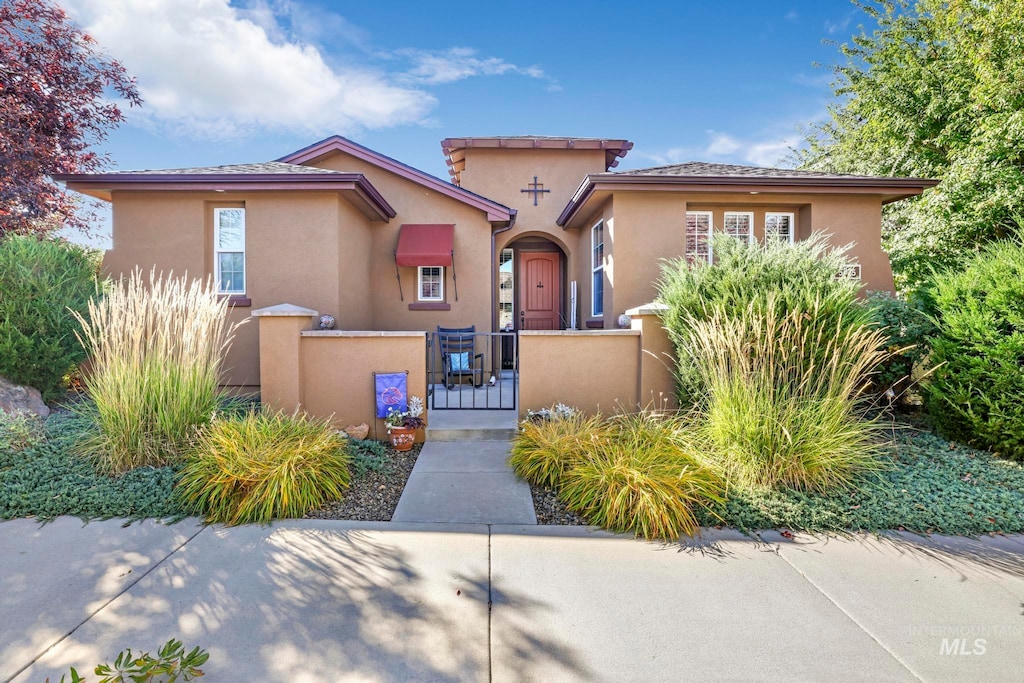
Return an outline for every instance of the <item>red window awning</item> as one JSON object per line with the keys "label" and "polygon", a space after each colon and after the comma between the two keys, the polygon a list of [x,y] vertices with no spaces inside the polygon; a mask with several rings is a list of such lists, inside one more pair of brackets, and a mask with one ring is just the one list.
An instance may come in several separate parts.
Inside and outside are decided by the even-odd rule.
{"label": "red window awning", "polygon": [[396,266],[434,266],[451,267],[453,263],[453,247],[454,225],[448,224],[403,224],[400,228],[398,243],[395,253]]}

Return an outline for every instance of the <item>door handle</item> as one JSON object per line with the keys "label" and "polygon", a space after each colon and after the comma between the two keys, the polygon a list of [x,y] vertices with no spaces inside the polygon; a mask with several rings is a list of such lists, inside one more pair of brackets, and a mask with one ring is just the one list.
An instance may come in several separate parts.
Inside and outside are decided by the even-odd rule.
{"label": "door handle", "polygon": [[520,317],[520,329],[524,328],[525,322],[525,311],[521,310]]}

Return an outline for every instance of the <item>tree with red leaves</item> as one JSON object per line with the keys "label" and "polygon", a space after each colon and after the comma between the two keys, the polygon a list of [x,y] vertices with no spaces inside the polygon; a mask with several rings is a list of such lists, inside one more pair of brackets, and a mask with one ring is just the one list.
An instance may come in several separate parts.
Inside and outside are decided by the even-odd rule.
{"label": "tree with red leaves", "polygon": [[64,225],[88,231],[89,217],[76,211],[77,202],[49,178],[52,174],[97,172],[108,164],[109,158],[90,149],[106,138],[109,130],[125,119],[121,108],[107,96],[115,94],[132,106],[142,104],[133,79],[127,76],[121,64],[99,52],[94,40],[71,23],[64,11],[49,0],[1,0],[0,5],[0,236],[10,233],[45,234]]}

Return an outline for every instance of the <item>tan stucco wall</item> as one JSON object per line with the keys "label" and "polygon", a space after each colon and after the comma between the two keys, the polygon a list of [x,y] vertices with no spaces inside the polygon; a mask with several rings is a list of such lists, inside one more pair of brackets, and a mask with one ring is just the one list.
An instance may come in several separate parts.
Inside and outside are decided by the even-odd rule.
{"label": "tan stucco wall", "polygon": [[[371,223],[334,192],[253,192],[193,193],[123,192],[114,194],[113,245],[104,258],[105,271],[116,277],[138,267],[207,278],[213,274],[213,208],[228,206],[244,206],[246,210],[246,296],[252,300],[252,308],[233,308],[231,320],[244,320],[253,309],[285,302],[297,302],[321,312],[335,315],[341,328],[371,324],[366,298],[368,263],[365,252],[371,238]],[[246,323],[239,329],[226,362],[228,385],[259,385],[258,326]]]}
{"label": "tan stucco wall", "polygon": [[371,335],[350,336],[354,333],[341,333],[334,335],[322,332],[315,332],[301,337],[301,370],[302,406],[308,413],[320,417],[331,417],[338,427],[365,422],[371,426],[370,438],[386,439],[386,430],[383,420],[375,419],[374,372],[397,372],[408,371],[408,395],[423,398],[426,407],[426,381],[425,338],[423,334]]}
{"label": "tan stucco wall", "polygon": [[639,401],[641,341],[640,332],[631,330],[585,332],[579,331],[529,331],[520,333],[519,342],[520,364],[520,415],[525,416],[527,410],[537,410],[560,402],[591,413],[613,414],[617,409],[634,410]]}
{"label": "tan stucco wall", "polygon": [[[490,225],[484,212],[342,152],[337,152],[316,161],[316,166],[336,170],[363,173],[398,213],[387,223],[372,223],[368,251],[359,252],[369,271],[369,291],[354,292],[364,300],[367,321],[361,326],[365,329],[433,331],[437,326],[452,327],[476,326],[478,330],[490,331],[491,310]],[[410,310],[409,306],[417,301],[417,268],[405,267],[399,269],[404,300],[400,300],[399,287],[396,279],[394,255],[402,223],[433,223],[454,224],[455,273],[457,278],[458,300],[456,301],[451,269],[445,269],[445,301],[451,308],[447,311]],[[356,248],[355,244],[345,246],[346,250]]]}
{"label": "tan stucco wall", "polygon": [[[525,237],[543,237],[555,243],[566,256],[562,294],[562,309],[567,319],[569,306],[569,282],[574,279],[588,256],[586,249],[579,250],[579,236],[563,231],[555,222],[586,174],[605,172],[605,152],[601,150],[575,150],[470,148],[465,151],[465,168],[460,175],[462,187],[518,210],[513,229],[497,234],[496,252]],[[547,192],[538,196],[537,206],[533,206],[533,194],[520,192],[533,183],[534,176]]]}

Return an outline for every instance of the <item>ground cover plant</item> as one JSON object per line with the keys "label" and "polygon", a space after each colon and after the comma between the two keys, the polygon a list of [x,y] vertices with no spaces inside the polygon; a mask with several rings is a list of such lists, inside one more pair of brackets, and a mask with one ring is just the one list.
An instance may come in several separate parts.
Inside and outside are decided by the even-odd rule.
{"label": "ground cover plant", "polygon": [[98,254],[70,243],[25,236],[10,235],[0,240],[0,374],[17,383],[38,388],[46,401],[62,394],[64,377],[86,358],[85,352],[76,336],[81,326],[70,311],[85,313],[89,299],[97,294]]}
{"label": "ground cover plant", "polygon": [[905,530],[914,532],[969,535],[1024,532],[1024,466],[941,438],[934,434],[904,427],[897,430],[891,441],[883,446],[883,455],[889,466],[865,477],[856,487],[821,493],[795,491],[791,489],[773,490],[731,489],[727,500],[714,509],[714,514],[702,513],[701,523],[707,525],[725,524],[745,531],[779,528],[797,531],[826,532]]}
{"label": "ground cover plant", "polygon": [[630,532],[647,539],[677,540],[682,535],[695,535],[698,531],[698,510],[721,501],[724,483],[718,472],[701,461],[686,438],[685,426],[678,418],[653,411],[619,415],[609,420],[581,415],[578,411],[552,411],[546,419],[526,421],[513,447],[510,463],[518,475],[535,485],[554,487],[568,507],[590,523],[615,531]]}
{"label": "ground cover plant", "polygon": [[341,499],[350,482],[348,443],[326,420],[316,420],[299,413],[291,414],[263,411],[236,417],[215,419],[201,431],[181,471],[179,493],[195,513],[204,515],[207,521],[230,524],[265,523],[277,518],[300,517],[328,501]]}
{"label": "ground cover plant", "polygon": [[933,340],[931,360],[934,370],[924,392],[926,407],[936,427],[947,437],[993,451],[1005,457],[1024,461],[1024,370],[1024,246],[1018,238],[993,244],[969,260],[963,270],[938,273],[922,293],[940,326]]}
{"label": "ground cover plant", "polygon": [[152,518],[179,519],[185,516],[185,508],[173,489],[178,475],[175,467],[142,467],[113,478],[98,471],[92,461],[77,456],[71,451],[89,425],[76,416],[59,412],[50,416],[44,424],[32,426],[33,437],[29,443],[0,436],[0,519],[35,517],[45,520],[66,514],[87,519],[125,518],[130,519]]}
{"label": "ground cover plant", "polygon": [[95,458],[102,470],[119,474],[141,466],[162,466],[181,463],[198,428],[208,423],[219,406],[219,376],[235,327],[227,322],[228,301],[218,295],[213,283],[159,276],[154,271],[145,279],[138,270],[103,296],[89,303],[87,316],[78,316],[83,327],[82,341],[91,359],[91,369],[83,381],[91,400],[76,409],[95,426],[79,445],[80,453]]}

